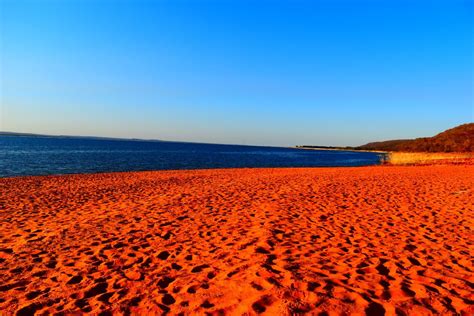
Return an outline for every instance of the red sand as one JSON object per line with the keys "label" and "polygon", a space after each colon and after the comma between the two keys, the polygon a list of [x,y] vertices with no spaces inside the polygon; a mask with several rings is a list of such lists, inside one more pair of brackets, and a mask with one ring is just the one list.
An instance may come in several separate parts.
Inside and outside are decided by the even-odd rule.
{"label": "red sand", "polygon": [[378,167],[311,169],[250,169],[125,173],[0,179],[0,308],[1,314],[38,314],[109,311],[115,314],[142,313],[229,314],[288,314],[301,312],[339,314],[463,314],[473,314],[473,184],[474,166],[431,166],[427,167]]}

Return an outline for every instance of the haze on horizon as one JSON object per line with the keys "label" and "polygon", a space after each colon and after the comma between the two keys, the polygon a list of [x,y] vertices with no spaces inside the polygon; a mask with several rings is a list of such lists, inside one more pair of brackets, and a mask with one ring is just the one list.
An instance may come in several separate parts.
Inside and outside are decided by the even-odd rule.
{"label": "haze on horizon", "polygon": [[238,1],[45,1],[5,0],[0,2],[0,130],[33,133],[138,138],[201,142],[273,145],[315,144],[320,145],[357,145],[377,140],[429,136],[463,123],[474,121],[474,1],[342,1]]}

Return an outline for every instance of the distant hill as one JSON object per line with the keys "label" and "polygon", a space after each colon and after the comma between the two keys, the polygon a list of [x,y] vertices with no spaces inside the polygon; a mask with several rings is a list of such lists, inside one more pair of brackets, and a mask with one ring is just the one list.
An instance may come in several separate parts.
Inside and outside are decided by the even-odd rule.
{"label": "distant hill", "polygon": [[50,135],[42,134],[26,133],[16,132],[0,131],[0,136],[7,136],[24,137],[28,137],[51,138],[74,139],[85,139],[100,140],[123,141],[136,141],[159,142],[164,142],[163,140],[155,139],[149,139],[127,138],[116,138],[112,137],[92,136],[86,136],[64,135]]}
{"label": "distant hill", "polygon": [[431,137],[420,138],[409,140],[393,140],[370,143],[354,148],[360,150],[400,151],[413,152],[474,152],[474,123],[467,123],[445,131],[435,136]]}
{"label": "distant hill", "polygon": [[47,137],[48,135],[39,134],[27,133],[10,132],[4,131],[0,131],[0,136],[17,136],[34,137]]}

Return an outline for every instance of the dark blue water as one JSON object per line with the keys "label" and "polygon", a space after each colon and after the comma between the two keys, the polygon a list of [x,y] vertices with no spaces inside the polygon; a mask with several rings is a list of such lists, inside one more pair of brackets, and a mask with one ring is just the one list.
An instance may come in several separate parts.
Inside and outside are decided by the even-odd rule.
{"label": "dark blue water", "polygon": [[74,138],[34,137],[0,136],[0,177],[5,177],[25,175],[36,175],[130,171],[184,169],[221,168],[252,167],[305,167],[328,166],[358,166],[379,164],[380,158],[376,153],[333,151],[321,151],[271,147],[205,144],[170,142],[160,142]]}

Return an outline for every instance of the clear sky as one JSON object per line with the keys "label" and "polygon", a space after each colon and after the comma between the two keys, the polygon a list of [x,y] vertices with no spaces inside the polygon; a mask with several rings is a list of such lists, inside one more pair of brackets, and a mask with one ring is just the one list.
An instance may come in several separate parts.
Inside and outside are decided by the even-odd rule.
{"label": "clear sky", "polygon": [[311,144],[326,145],[355,145],[375,140],[428,136],[462,123],[474,121],[473,1],[336,0],[318,1],[114,1],[46,1],[0,0],[1,65],[0,130],[56,134],[114,136],[225,143],[281,145]]}

